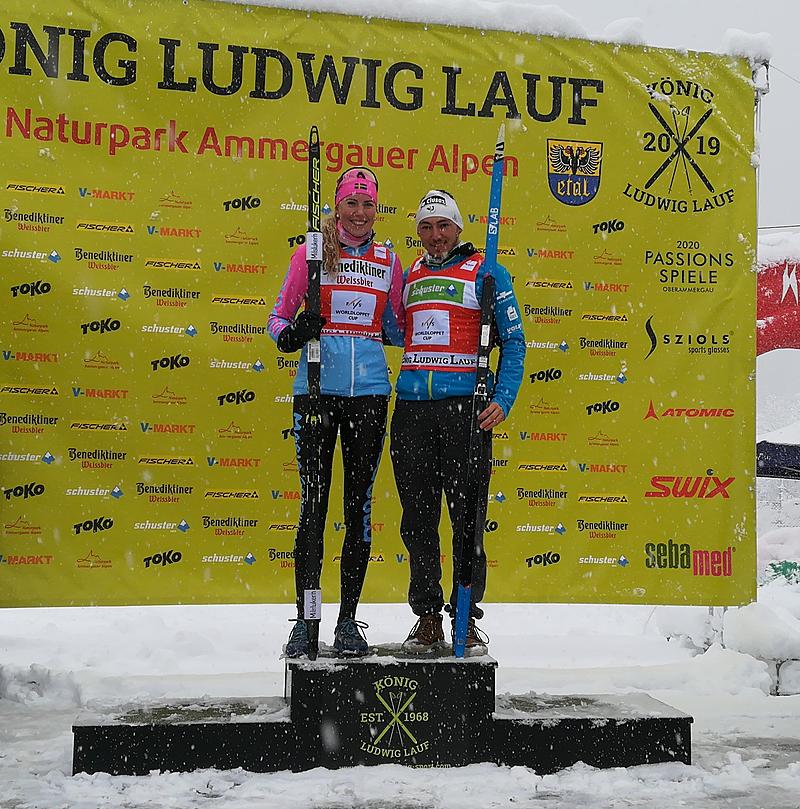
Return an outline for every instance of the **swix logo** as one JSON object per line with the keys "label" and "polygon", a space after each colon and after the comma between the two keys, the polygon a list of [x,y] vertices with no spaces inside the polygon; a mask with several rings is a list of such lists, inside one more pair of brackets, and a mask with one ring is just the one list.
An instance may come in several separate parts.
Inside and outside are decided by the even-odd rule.
{"label": "swix logo", "polygon": [[548,551],[544,553],[540,553],[526,559],[526,563],[528,567],[539,566],[546,567],[552,564],[556,564],[560,561],[561,557],[559,553],[554,551]]}
{"label": "swix logo", "polygon": [[645,497],[652,498],[663,498],[712,499],[719,496],[725,499],[731,499],[727,488],[736,480],[735,476],[728,477],[723,480],[717,476],[713,474],[713,470],[707,470],[707,474],[703,476],[651,476],[651,488],[645,492]]}
{"label": "swix logo", "polygon": [[177,354],[176,355],[166,356],[155,360],[151,360],[150,363],[153,371],[156,371],[160,369],[172,370],[187,367],[190,363],[190,359],[187,355]]}
{"label": "swix logo", "polygon": [[180,562],[182,558],[182,552],[170,549],[165,551],[156,553],[144,558],[143,561],[145,568],[161,566],[165,566]]}
{"label": "swix logo", "polygon": [[258,208],[261,204],[261,198],[248,195],[223,202],[223,207],[226,212],[233,210],[248,210]]}
{"label": "swix logo", "polygon": [[213,467],[218,466],[224,468],[260,468],[261,458],[229,457],[225,457],[207,456],[207,463],[209,467]]}
{"label": "swix logo", "polygon": [[529,375],[530,381],[531,383],[540,382],[550,382],[559,380],[562,376],[562,371],[557,368],[551,368],[546,370],[540,370]]}
{"label": "swix logo", "polygon": [[113,518],[101,516],[102,517],[93,518],[74,524],[73,529],[76,535],[83,533],[95,533],[105,531],[113,527],[114,523]]}
{"label": "swix logo", "polygon": [[295,490],[271,490],[272,498],[275,499],[300,500],[300,492]]}
{"label": "swix logo", "polygon": [[11,286],[10,288],[13,299],[21,295],[23,296],[28,295],[32,297],[49,293],[53,287],[49,282],[41,280],[26,282],[22,284]]}
{"label": "swix logo", "polygon": [[682,570],[691,570],[693,576],[728,577],[732,575],[732,557],[735,550],[734,546],[729,546],[724,550],[692,549],[688,543],[676,543],[671,539],[666,543],[647,542],[644,547],[646,568]]}
{"label": "swix logo", "polygon": [[658,420],[662,418],[704,419],[715,418],[733,418],[735,415],[735,408],[677,407],[679,408],[672,407],[666,408],[659,415],[654,406],[652,398],[643,420],[653,419]]}
{"label": "swix logo", "polygon": [[78,187],[80,198],[98,199],[116,201],[129,202],[133,200],[136,192],[114,190],[98,188],[90,189],[86,187]]}
{"label": "swix logo", "polygon": [[106,318],[105,319],[92,321],[87,323],[81,324],[82,333],[85,335],[91,332],[97,332],[101,334],[119,330],[121,326],[121,322],[118,319]]}
{"label": "swix logo", "polygon": [[143,433],[164,434],[193,434],[196,428],[195,424],[175,423],[166,423],[140,422],[140,428]]}
{"label": "swix logo", "polygon": [[3,493],[6,500],[10,500],[16,498],[28,499],[33,497],[42,495],[45,491],[44,484],[33,482],[17,485],[9,488],[3,488]]}
{"label": "swix logo", "polygon": [[148,224],[147,229],[148,235],[153,236],[196,239],[200,238],[201,233],[201,229],[197,228],[156,227]]}
{"label": "swix logo", "polygon": [[251,402],[257,397],[254,391],[245,389],[240,390],[226,393],[216,397],[219,405],[232,404],[238,405]]}

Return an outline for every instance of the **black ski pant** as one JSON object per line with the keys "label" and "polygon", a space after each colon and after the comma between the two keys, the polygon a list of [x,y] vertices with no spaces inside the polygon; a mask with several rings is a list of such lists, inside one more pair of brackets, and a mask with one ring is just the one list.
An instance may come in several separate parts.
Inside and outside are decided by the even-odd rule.
{"label": "black ski pant", "polygon": [[[309,434],[306,420],[309,413],[309,395],[299,395],[294,398],[294,435],[301,482],[301,511],[295,545],[295,580],[298,617],[303,618],[304,590],[319,588],[324,548],[324,536],[333,459],[337,435],[341,437],[341,447],[344,475],[344,514],[345,532],[340,563],[341,584],[339,621],[345,617],[354,618],[366,574],[371,548],[371,504],[373,484],[380,458],[386,430],[388,397],[374,395],[357,397],[321,396],[321,425],[318,429],[319,444]],[[309,470],[318,449],[321,454],[321,480],[320,507],[314,510],[308,506]]]}
{"label": "black ski pant", "polygon": [[[391,455],[397,487],[402,507],[401,536],[409,555],[410,572],[409,603],[414,613],[419,616],[440,612],[445,603],[441,582],[442,575],[439,530],[442,495],[444,491],[453,532],[452,545],[453,579],[446,610],[454,616],[458,587],[458,572],[464,536],[468,537],[468,547],[476,549],[473,567],[471,615],[478,619],[484,615],[478,604],[483,598],[486,581],[486,559],[483,546],[483,527],[485,523],[491,465],[491,433],[482,434],[479,468],[474,476],[469,475],[469,441],[472,413],[472,397],[454,397],[435,401],[396,401],[391,426]],[[476,520],[481,527],[476,533]]]}

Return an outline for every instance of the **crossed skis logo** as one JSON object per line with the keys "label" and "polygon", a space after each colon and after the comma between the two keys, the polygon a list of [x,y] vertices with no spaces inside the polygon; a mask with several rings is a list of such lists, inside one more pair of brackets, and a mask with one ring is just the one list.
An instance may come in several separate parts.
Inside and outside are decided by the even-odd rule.
{"label": "crossed skis logo", "polygon": [[406,676],[388,675],[373,682],[375,701],[374,710],[360,711],[360,722],[369,725],[370,741],[362,741],[360,748],[362,751],[381,758],[392,759],[403,759],[417,755],[430,749],[430,742],[420,740],[420,726],[428,725],[429,712],[415,709],[414,701],[418,694],[419,681]]}

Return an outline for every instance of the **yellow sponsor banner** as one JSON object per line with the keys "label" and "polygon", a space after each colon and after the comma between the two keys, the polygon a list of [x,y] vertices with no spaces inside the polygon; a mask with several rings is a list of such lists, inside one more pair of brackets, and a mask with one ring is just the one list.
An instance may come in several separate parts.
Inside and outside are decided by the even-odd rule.
{"label": "yellow sponsor banner", "polygon": [[[413,219],[419,197],[433,186],[455,193],[465,219],[464,237],[483,250],[492,155],[498,124],[506,122],[506,170],[499,253],[514,279],[528,347],[523,385],[509,419],[497,427],[485,538],[490,577],[486,600],[740,605],[752,599],[755,585],[754,454],[755,184],[751,71],[745,60],[724,56],[206,2],[120,4],[111,0],[9,1],[0,15],[0,148],[4,151],[0,232],[3,307],[0,394],[0,606],[293,601],[293,547],[301,500],[291,430],[296,355],[278,355],[265,327],[291,253],[305,239],[307,132],[316,123],[323,139],[323,195],[330,205],[336,175],[349,166],[368,164],[381,178],[377,236],[392,243],[406,266],[421,252]],[[399,534],[400,512],[387,452],[374,486],[372,555],[363,596],[366,601],[403,601],[408,585],[408,559]],[[337,600],[342,538],[341,470],[334,470],[322,582],[326,600]],[[446,516],[441,531],[446,590],[453,556]],[[386,349],[395,380],[400,351]]]}

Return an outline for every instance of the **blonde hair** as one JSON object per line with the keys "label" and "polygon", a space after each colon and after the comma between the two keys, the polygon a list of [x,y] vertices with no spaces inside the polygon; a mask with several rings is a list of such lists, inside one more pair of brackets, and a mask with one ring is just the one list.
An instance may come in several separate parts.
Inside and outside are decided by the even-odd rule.
{"label": "blonde hair", "polygon": [[323,236],[323,271],[328,275],[333,275],[337,272],[339,263],[340,253],[339,239],[335,214],[324,218],[321,228]]}

